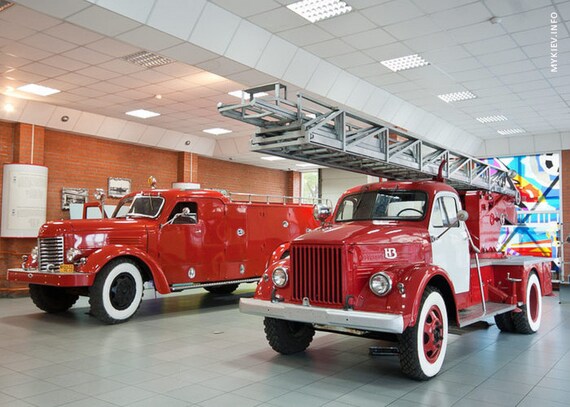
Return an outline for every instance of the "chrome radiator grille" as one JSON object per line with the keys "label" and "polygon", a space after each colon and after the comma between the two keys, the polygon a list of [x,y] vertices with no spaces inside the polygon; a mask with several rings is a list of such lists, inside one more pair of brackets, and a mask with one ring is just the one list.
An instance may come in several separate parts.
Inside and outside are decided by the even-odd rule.
{"label": "chrome radiator grille", "polygon": [[311,302],[334,305],[342,305],[342,265],[343,263],[342,246],[308,245],[292,245],[291,250],[291,279],[293,286],[293,300],[302,301],[306,296]]}
{"label": "chrome radiator grille", "polygon": [[64,260],[64,246],[63,237],[54,237],[52,238],[42,238],[38,239],[38,263],[39,271],[44,272],[58,272],[60,266]]}

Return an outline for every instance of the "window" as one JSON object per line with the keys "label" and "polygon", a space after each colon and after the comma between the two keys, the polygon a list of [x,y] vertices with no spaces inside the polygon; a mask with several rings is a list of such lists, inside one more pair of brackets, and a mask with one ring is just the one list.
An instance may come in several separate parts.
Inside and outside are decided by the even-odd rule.
{"label": "window", "polygon": [[[197,202],[178,202],[170,214],[168,219],[169,221],[173,219],[173,224],[196,224],[198,220]],[[177,214],[183,214],[184,208],[188,208],[189,212],[187,215],[181,216],[180,215],[174,219]]]}
{"label": "window", "polygon": [[140,217],[155,218],[159,215],[165,200],[159,196],[137,195],[125,198],[119,202],[112,217],[114,218],[133,217]]}
{"label": "window", "polygon": [[376,191],[370,191],[346,196],[341,203],[336,218],[337,221],[367,220],[416,220],[423,219],[425,212],[427,197],[425,193],[420,191],[396,190],[380,190]]}
{"label": "window", "polygon": [[435,201],[432,216],[432,225],[435,227],[447,227],[451,226],[455,227],[459,227],[459,223],[457,223],[457,204],[456,199],[450,196],[443,196],[445,197],[440,197]]}
{"label": "window", "polygon": [[319,197],[319,189],[318,185],[319,175],[318,171],[308,171],[301,173],[301,197],[310,199],[314,199]]}

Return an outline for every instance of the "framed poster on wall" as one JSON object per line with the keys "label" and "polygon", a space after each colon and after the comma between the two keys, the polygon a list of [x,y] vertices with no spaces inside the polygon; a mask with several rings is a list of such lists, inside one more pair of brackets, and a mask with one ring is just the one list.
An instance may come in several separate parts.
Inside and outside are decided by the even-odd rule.
{"label": "framed poster on wall", "polygon": [[127,194],[131,192],[131,179],[108,177],[108,196],[111,198],[121,198]]}

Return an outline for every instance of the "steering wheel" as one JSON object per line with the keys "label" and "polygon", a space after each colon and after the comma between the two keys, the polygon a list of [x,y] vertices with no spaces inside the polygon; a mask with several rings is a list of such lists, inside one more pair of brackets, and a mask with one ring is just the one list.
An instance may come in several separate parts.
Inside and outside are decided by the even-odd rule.
{"label": "steering wheel", "polygon": [[401,216],[399,215],[406,211],[413,211],[419,213],[421,215],[423,215],[423,212],[420,210],[413,208],[404,208],[398,212],[396,216]]}

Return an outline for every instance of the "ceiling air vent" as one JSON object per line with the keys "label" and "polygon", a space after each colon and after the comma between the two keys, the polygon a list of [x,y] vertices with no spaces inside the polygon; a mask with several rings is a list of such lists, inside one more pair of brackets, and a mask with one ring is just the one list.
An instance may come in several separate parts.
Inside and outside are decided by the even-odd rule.
{"label": "ceiling air vent", "polygon": [[134,64],[148,68],[153,68],[169,64],[175,61],[165,57],[146,51],[141,51],[122,57],[121,59]]}
{"label": "ceiling air vent", "polygon": [[0,12],[4,11],[5,10],[14,5],[14,3],[8,1],[0,0]]}

